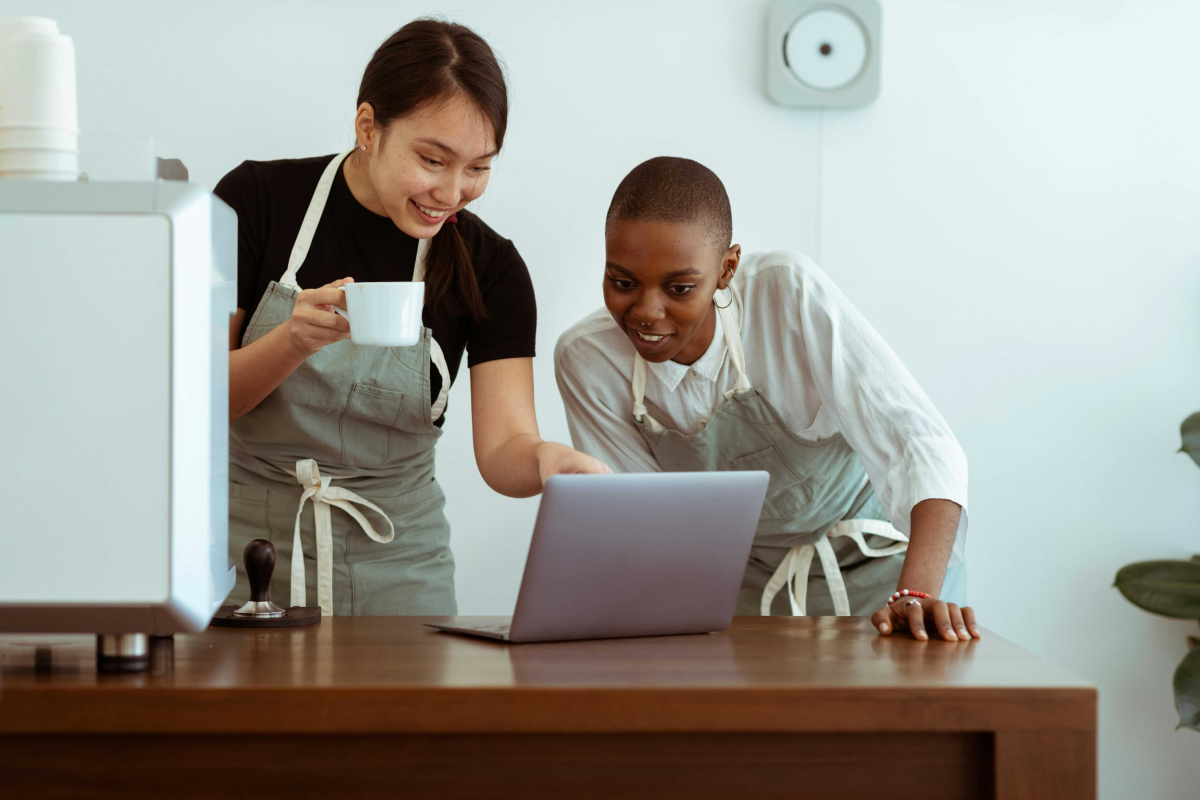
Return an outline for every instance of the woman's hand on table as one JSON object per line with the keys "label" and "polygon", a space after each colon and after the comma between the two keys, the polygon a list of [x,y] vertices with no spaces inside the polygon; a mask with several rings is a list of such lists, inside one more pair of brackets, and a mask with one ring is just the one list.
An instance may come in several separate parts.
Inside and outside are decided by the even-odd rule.
{"label": "woman's hand on table", "polygon": [[296,349],[311,355],[329,344],[350,338],[350,323],[334,311],[334,307],[345,309],[345,296],[340,287],[353,282],[353,278],[344,278],[314,289],[303,290],[297,297],[291,317],[287,324],[292,344]]}
{"label": "woman's hand on table", "polygon": [[595,458],[556,442],[544,441],[537,447],[537,457],[542,484],[552,475],[561,474],[611,474],[612,470],[607,465]]}
{"label": "woman's hand on table", "polygon": [[895,630],[908,629],[917,640],[928,640],[930,628],[948,642],[982,638],[971,607],[962,607],[933,598],[921,598],[904,596],[872,615],[872,622],[881,635],[888,636]]}

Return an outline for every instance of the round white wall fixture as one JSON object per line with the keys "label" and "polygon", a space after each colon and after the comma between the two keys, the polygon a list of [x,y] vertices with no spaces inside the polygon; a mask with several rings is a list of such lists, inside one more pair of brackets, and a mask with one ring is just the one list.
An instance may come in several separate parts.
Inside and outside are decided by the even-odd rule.
{"label": "round white wall fixture", "polygon": [[879,95],[882,34],[882,12],[879,0],[771,0],[768,6],[766,57],[767,95],[775,102],[783,106],[842,108],[859,107],[870,103]]}
{"label": "round white wall fixture", "polygon": [[854,17],[840,9],[824,8],[809,12],[797,20],[788,31],[785,41],[785,58],[790,71],[804,84],[821,91],[837,90],[849,84],[860,75],[867,61],[868,43],[862,27]]}

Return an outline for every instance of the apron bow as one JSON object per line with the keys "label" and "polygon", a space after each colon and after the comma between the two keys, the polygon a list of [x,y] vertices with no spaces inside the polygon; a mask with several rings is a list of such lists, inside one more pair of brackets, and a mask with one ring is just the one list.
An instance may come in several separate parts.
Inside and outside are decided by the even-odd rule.
{"label": "apron bow", "polygon": [[[846,536],[853,540],[865,556],[876,558],[906,552],[908,545],[908,538],[888,522],[874,519],[851,519],[838,522],[823,532],[814,543],[791,548],[764,588],[761,599],[760,614],[769,617],[772,603],[779,590],[786,586],[792,614],[796,616],[806,616],[807,582],[814,554],[819,556],[832,599],[836,616],[850,616],[850,604],[847,592],[830,539]],[[870,533],[890,539],[898,543],[878,550],[866,545],[864,533]]]}
{"label": "apron bow", "polygon": [[[335,476],[322,475],[314,459],[297,460],[295,472],[289,471],[304,489],[299,503],[295,521],[291,573],[290,606],[306,606],[305,566],[300,531],[300,522],[305,503],[309,500],[313,501],[317,555],[317,583],[318,603],[323,615],[332,615],[332,540],[331,507],[338,507],[354,519],[369,538],[380,543],[390,543],[394,537],[394,527],[389,517],[379,507],[347,489],[331,486]],[[380,514],[388,524],[388,534],[380,534],[356,506],[364,506]]]}

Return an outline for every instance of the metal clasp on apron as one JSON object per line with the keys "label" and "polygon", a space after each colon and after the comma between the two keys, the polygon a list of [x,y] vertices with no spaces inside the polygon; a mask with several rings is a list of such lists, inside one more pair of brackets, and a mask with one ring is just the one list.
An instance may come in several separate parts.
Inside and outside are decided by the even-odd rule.
{"label": "metal clasp on apron", "polygon": [[[764,588],[760,606],[761,615],[769,616],[772,603],[779,590],[786,586],[793,616],[806,616],[807,582],[814,554],[819,556],[832,599],[836,616],[850,616],[850,603],[844,581],[830,540],[839,537],[847,537],[853,540],[864,555],[873,558],[883,557],[905,552],[908,546],[908,538],[889,523],[874,519],[852,519],[838,522],[822,533],[814,543],[791,548]],[[865,543],[864,532],[894,540],[897,544],[880,549],[870,547]]]}

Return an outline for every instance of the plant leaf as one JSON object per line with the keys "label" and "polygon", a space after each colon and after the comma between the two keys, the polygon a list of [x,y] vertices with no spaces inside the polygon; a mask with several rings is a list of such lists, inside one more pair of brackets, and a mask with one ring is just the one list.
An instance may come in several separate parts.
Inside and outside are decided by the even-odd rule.
{"label": "plant leaf", "polygon": [[1179,726],[1200,731],[1200,648],[1195,648],[1181,661],[1174,673],[1173,682],[1175,705],[1180,718]]}
{"label": "plant leaf", "polygon": [[1134,563],[1124,567],[1116,574],[1115,585],[1128,600],[1142,609],[1158,614],[1175,618],[1200,619],[1200,563],[1172,560],[1156,560]]}
{"label": "plant leaf", "polygon": [[1180,452],[1186,452],[1199,467],[1200,465],[1200,412],[1196,412],[1187,417],[1181,425],[1180,430],[1182,442]]}

